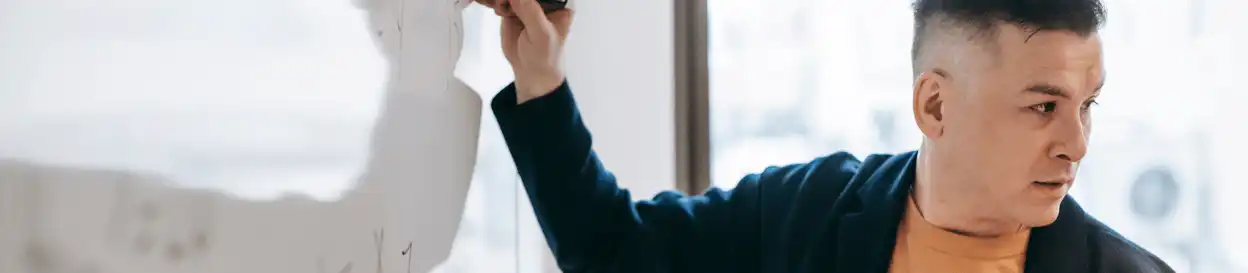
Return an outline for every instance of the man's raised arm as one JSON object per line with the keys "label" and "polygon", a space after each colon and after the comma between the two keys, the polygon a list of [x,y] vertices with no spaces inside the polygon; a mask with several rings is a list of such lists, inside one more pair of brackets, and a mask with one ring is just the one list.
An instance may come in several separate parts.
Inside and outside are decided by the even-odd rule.
{"label": "man's raised arm", "polygon": [[758,272],[762,270],[763,236],[770,233],[764,223],[788,216],[761,214],[763,210],[788,211],[792,205],[787,200],[803,188],[803,183],[816,164],[800,164],[770,168],[759,174],[746,176],[732,191],[713,189],[700,196],[687,196],[674,192],[663,192],[649,201],[633,202],[629,192],[620,188],[614,176],[604,168],[592,148],[592,138],[582,119],[560,66],[562,49],[572,22],[572,9],[563,9],[547,13],[533,0],[497,0],[511,3],[490,2],[502,17],[502,49],[517,79],[493,99],[491,105],[548,243],[564,272]]}
{"label": "man's raised arm", "polygon": [[719,267],[729,272],[737,270],[753,271],[759,268],[758,260],[760,219],[758,185],[761,180],[784,179],[779,169],[748,177],[733,191],[712,190],[701,196],[685,196],[675,192],[663,192],[649,201],[633,202],[628,191],[620,188],[614,176],[604,168],[591,147],[592,139],[580,116],[569,88],[565,83],[549,94],[517,105],[515,85],[507,86],[492,102],[492,107],[546,238],[562,269],[566,272],[703,272]]}

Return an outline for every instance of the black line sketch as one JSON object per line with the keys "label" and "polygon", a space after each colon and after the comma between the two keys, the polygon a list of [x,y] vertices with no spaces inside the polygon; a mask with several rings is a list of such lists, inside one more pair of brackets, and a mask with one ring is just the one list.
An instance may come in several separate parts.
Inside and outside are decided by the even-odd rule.
{"label": "black line sketch", "polygon": [[411,261],[412,255],[408,255],[409,253],[412,249],[412,242],[409,241],[409,243],[406,249],[404,249],[401,253],[401,255],[406,256],[408,257],[407,270],[408,273],[410,273],[411,267]]}

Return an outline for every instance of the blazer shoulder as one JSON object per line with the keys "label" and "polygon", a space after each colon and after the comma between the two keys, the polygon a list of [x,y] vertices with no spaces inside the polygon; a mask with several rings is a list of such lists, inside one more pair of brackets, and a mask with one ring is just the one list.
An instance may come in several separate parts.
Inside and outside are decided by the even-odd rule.
{"label": "blazer shoulder", "polygon": [[[845,193],[856,191],[864,185],[853,181],[877,175],[894,176],[899,174],[886,173],[894,171],[880,166],[887,166],[891,160],[907,158],[900,155],[878,154],[871,155],[862,160],[850,153],[842,151],[819,157],[805,163],[794,164],[770,167],[757,175],[758,186],[764,195],[774,196],[778,195],[799,198],[806,196],[816,197],[821,200],[833,202]],[[876,172],[887,172],[882,174]]]}
{"label": "blazer shoulder", "polygon": [[792,196],[807,193],[817,192],[828,197],[827,193],[842,191],[848,182],[861,169],[862,163],[853,155],[846,152],[838,152],[816,158],[808,162],[768,167],[761,172],[746,178],[743,182],[757,181],[759,189],[764,195],[779,195]]}
{"label": "blazer shoulder", "polygon": [[1129,272],[1152,273],[1171,273],[1175,272],[1168,264],[1152,253],[1131,241],[1099,221],[1092,219],[1089,224],[1091,226],[1092,238],[1098,258],[1094,262],[1098,264],[1099,272]]}

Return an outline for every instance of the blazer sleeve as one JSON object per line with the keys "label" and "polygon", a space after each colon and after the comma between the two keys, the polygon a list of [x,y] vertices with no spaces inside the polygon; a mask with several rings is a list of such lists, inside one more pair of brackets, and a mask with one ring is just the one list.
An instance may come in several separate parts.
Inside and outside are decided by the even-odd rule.
{"label": "blazer sleeve", "polygon": [[569,272],[755,272],[759,269],[760,183],[777,183],[786,177],[780,168],[771,168],[761,173],[747,176],[732,190],[712,189],[701,195],[690,197],[674,191],[663,192],[646,201],[633,202],[628,191],[619,187],[615,176],[605,168],[592,148],[592,138],[581,117],[567,82],[551,93],[517,105],[514,84],[506,87],[492,100],[491,105],[542,230],[561,270]]}

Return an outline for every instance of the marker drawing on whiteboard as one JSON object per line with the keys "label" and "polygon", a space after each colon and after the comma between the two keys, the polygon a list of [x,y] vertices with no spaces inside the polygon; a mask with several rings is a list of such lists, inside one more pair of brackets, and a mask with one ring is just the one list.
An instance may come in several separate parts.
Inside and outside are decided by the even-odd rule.
{"label": "marker drawing on whiteboard", "polygon": [[401,255],[408,256],[407,273],[410,273],[411,265],[411,261],[412,255],[408,255],[412,248],[412,242],[409,241],[407,248],[402,251],[401,250]]}

